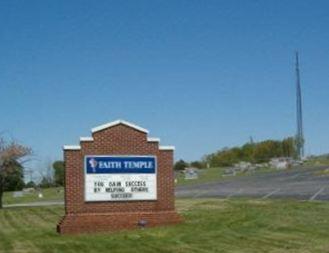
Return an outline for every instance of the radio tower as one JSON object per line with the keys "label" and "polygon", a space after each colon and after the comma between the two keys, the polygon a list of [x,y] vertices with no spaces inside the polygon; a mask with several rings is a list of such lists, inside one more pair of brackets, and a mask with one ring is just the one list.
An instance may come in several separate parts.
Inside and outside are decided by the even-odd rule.
{"label": "radio tower", "polygon": [[299,65],[299,61],[298,52],[296,52],[296,103],[297,115],[296,113],[297,119],[297,129],[296,138],[295,140],[296,144],[297,158],[299,159],[303,158],[304,154],[304,144],[303,127],[302,108],[302,98],[301,91],[300,78]]}

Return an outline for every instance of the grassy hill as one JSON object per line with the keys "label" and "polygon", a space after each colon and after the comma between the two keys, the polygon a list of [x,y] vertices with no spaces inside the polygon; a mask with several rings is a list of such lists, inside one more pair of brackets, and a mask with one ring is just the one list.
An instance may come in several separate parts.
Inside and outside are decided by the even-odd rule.
{"label": "grassy hill", "polygon": [[204,199],[200,200],[177,200],[178,211],[185,217],[185,223],[175,226],[163,227],[131,231],[125,231],[113,234],[108,233],[91,235],[60,236],[55,231],[56,224],[63,213],[63,207],[11,208],[0,210],[0,252],[28,252],[35,253],[42,252],[53,253],[58,252],[62,253],[69,252],[104,252],[119,253],[136,252],[150,253],[156,252],[160,253],[171,252],[189,253],[198,252],[242,252],[246,253],[271,252],[275,253],[282,252],[329,252],[328,230],[329,222],[329,202],[309,202],[235,199],[231,200]]}
{"label": "grassy hill", "polygon": [[[199,171],[199,175],[198,179],[184,179],[184,177],[183,173],[178,174],[176,186],[182,185],[189,185],[205,183],[223,180],[225,178],[229,178],[233,176],[224,177],[224,172],[225,168],[218,167],[214,167],[212,168],[204,169],[200,169]],[[246,172],[245,173],[241,172],[237,173],[234,177],[249,176],[251,175],[264,173],[276,171],[275,169],[271,168],[263,167],[265,168],[260,168],[256,171],[254,173]]]}
{"label": "grassy hill", "polygon": [[3,204],[13,204],[24,203],[35,202],[44,201],[63,200],[64,198],[64,188],[62,187],[52,187],[54,188],[50,188],[42,189],[41,191],[43,195],[42,199],[38,197],[38,193],[37,191],[30,193],[24,194],[24,196],[20,197],[13,197],[13,192],[5,192],[3,198]]}
{"label": "grassy hill", "polygon": [[329,165],[329,154],[322,154],[324,155],[314,156],[310,158],[309,159],[306,163],[308,165]]}

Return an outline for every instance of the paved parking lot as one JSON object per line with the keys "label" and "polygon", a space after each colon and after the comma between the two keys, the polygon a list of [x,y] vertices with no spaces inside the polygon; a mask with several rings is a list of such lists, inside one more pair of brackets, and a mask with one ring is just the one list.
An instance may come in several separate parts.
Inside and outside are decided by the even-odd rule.
{"label": "paved parking lot", "polygon": [[301,167],[287,170],[248,176],[226,178],[220,181],[196,185],[180,186],[176,187],[176,197],[191,197],[195,198],[210,197],[230,198],[235,197],[251,197],[264,199],[269,198],[288,198],[313,201],[316,200],[329,200],[329,174],[321,175],[322,172],[329,167],[327,166],[316,166],[314,167]]}

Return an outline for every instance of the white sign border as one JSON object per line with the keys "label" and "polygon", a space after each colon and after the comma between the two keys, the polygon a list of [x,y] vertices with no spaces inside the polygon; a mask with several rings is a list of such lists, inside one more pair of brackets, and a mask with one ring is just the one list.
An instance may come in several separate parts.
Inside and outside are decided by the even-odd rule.
{"label": "white sign border", "polygon": [[[84,170],[83,168],[84,174],[84,201],[85,203],[102,202],[123,202],[146,201],[157,201],[158,197],[158,193],[157,186],[158,186],[157,167],[158,163],[157,162],[157,156],[153,155],[84,155]],[[150,199],[144,200],[146,199],[134,199],[130,200],[128,199],[122,200],[124,199],[114,200],[86,200],[86,186],[87,162],[87,157],[142,157],[151,157],[155,159],[155,173],[154,173],[156,177],[155,184],[155,197],[154,199]],[[139,173],[128,173],[131,174],[141,174]]]}

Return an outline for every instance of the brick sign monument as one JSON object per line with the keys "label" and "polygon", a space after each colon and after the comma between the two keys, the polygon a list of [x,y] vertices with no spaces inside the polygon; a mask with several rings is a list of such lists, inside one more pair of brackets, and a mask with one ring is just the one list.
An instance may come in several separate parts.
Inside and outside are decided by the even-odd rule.
{"label": "brick sign monument", "polygon": [[58,224],[57,229],[59,233],[64,234],[105,231],[112,231],[135,228],[179,223],[181,218],[175,211],[174,200],[173,156],[174,146],[159,146],[159,138],[148,138],[148,130],[122,120],[118,120],[113,122],[96,127],[92,129],[92,137],[81,137],[79,146],[64,146],[65,174],[65,215]]}

